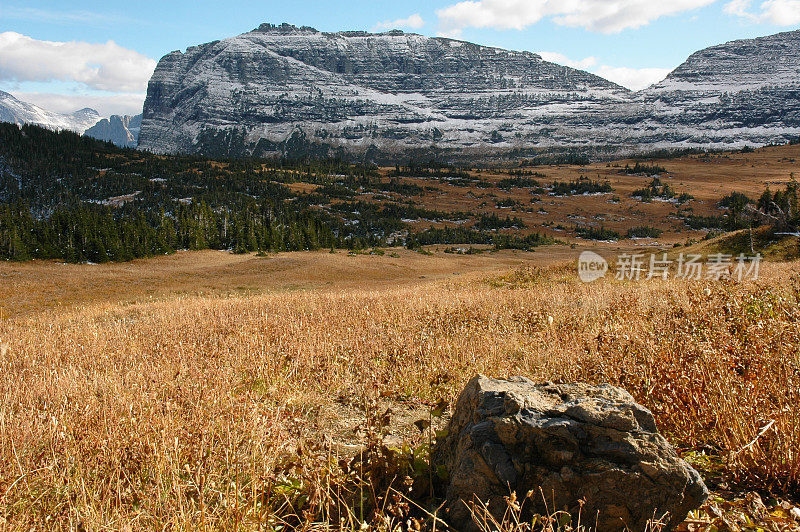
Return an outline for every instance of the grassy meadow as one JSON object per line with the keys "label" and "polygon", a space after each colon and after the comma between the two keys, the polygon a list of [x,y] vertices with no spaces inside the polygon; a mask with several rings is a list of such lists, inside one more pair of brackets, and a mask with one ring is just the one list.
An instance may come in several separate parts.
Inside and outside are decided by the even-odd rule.
{"label": "grassy meadow", "polygon": [[657,281],[580,283],[567,246],[527,253],[503,253],[468,256],[389,251],[379,256],[318,253],[285,254],[263,258],[212,252],[187,253],[123,265],[0,264],[2,303],[0,375],[0,530],[345,530],[443,529],[434,516],[442,495],[426,460],[432,432],[447,420],[438,414],[477,372],[499,377],[522,375],[541,381],[609,383],[622,386],[653,411],[662,432],[703,475],[715,496],[683,526],[685,530],[796,530],[792,513],[800,488],[800,264],[791,262],[765,264],[758,282]]}

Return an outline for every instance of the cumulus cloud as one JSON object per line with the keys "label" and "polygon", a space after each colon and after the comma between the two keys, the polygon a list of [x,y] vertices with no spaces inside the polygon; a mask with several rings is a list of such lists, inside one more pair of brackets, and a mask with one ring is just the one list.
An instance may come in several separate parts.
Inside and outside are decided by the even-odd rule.
{"label": "cumulus cloud", "polygon": [[592,31],[609,34],[642,27],[659,18],[710,5],[717,0],[668,0],[664,1],[642,0],[465,0],[437,11],[443,35],[457,36],[464,28],[490,28],[503,30],[510,29],[522,30],[546,18],[560,25],[572,27],[582,27]]}
{"label": "cumulus cloud", "polygon": [[563,54],[556,52],[542,51],[536,53],[539,55],[546,61],[583,70],[587,70],[597,64],[597,59],[591,56],[580,60],[573,60]]}
{"label": "cumulus cloud", "polygon": [[756,17],[748,11],[752,0],[732,0],[724,6],[724,12],[730,15],[751,19]]}
{"label": "cumulus cloud", "polygon": [[417,13],[406,18],[381,22],[374,27],[373,31],[380,31],[405,28],[408,29],[421,29],[425,24],[425,22],[421,15]]}
{"label": "cumulus cloud", "polygon": [[672,71],[671,69],[655,68],[642,68],[614,67],[606,65],[602,65],[597,68],[592,70],[592,72],[602,77],[620,85],[635,91],[641,90],[661,81]]}
{"label": "cumulus cloud", "polygon": [[561,53],[543,51],[545,52],[537,52],[544,60],[570,67],[588,71],[634,91],[641,90],[661,81],[670,73],[672,69],[656,68],[641,68],[615,67],[599,63],[597,58],[591,56],[576,61]]}
{"label": "cumulus cloud", "polygon": [[780,26],[791,26],[800,24],[800,0],[768,0],[761,2],[755,13],[751,8],[753,3],[752,0],[732,0],[725,5],[724,9],[726,13],[746,19],[753,22],[774,24]]}
{"label": "cumulus cloud", "polygon": [[15,32],[0,33],[0,81],[21,82],[40,82],[59,81],[76,82],[92,89],[123,93],[140,93],[145,91],[149,80],[156,66],[156,61],[132,50],[121,47],[112,41],[102,44],[97,44],[82,42],[57,42],[37,40]]}
{"label": "cumulus cloud", "polygon": [[113,114],[124,115],[136,115],[142,113],[145,94],[130,93],[110,94],[99,93],[93,94],[66,94],[16,91],[12,90],[11,94],[20,100],[31,103],[47,110],[59,113],[68,114],[83,108],[91,108],[96,110],[103,116],[109,116]]}

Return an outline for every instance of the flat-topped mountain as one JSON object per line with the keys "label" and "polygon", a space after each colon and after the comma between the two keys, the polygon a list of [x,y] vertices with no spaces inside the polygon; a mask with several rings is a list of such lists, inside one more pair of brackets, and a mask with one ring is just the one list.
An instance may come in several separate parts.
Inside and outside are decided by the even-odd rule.
{"label": "flat-topped mountain", "polygon": [[652,147],[703,145],[718,147],[768,143],[800,134],[794,88],[798,81],[798,33],[726,44],[696,54],[662,83],[637,94],[593,74],[551,63],[532,53],[510,51],[444,38],[432,38],[398,31],[376,34],[361,32],[323,33],[308,27],[265,25],[243,35],[170,53],[160,61],[148,88],[139,147],[158,153],[184,152],[211,155],[363,156],[388,159],[413,156],[516,157],[547,148],[630,151]]}
{"label": "flat-topped mountain", "polygon": [[358,32],[324,33],[308,28],[264,25],[253,32],[167,55],[160,62],[151,80],[145,105],[140,147],[157,152],[192,152],[266,155],[285,152],[377,152],[399,154],[419,149],[484,151],[489,147],[504,151],[533,144],[556,145],[574,141],[574,133],[565,129],[573,118],[591,116],[594,122],[603,121],[607,105],[631,98],[628,90],[592,74],[547,62],[534,53],[509,51],[441,38],[431,38],[397,31],[380,34]]}

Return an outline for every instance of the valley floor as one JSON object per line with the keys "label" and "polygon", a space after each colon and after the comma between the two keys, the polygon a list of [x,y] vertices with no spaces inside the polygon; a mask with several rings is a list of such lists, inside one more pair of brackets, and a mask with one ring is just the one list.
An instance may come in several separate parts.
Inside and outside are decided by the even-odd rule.
{"label": "valley floor", "polygon": [[[373,288],[511,269],[529,264],[544,265],[577,260],[579,252],[563,245],[538,248],[535,252],[501,251],[468,256],[435,252],[432,256],[399,248],[356,254],[341,250],[334,254],[327,251],[270,254],[265,256],[251,254],[239,255],[223,251],[180,252],[173,255],[124,263],[90,264],[69,264],[56,261],[0,262],[0,316],[9,317],[31,314],[50,309],[65,309],[95,303],[128,303],[187,296],[224,297],[234,295],[251,295],[272,292],[344,288]],[[607,247],[611,250],[630,248]],[[449,246],[437,246],[441,251]]]}
{"label": "valley floor", "polygon": [[[526,253],[508,251],[467,256],[389,249],[375,255],[320,252],[258,256],[194,251],[126,264],[68,265],[53,262],[0,265],[1,342],[0,371],[0,528],[5,529],[326,529],[406,523],[429,527],[429,498],[388,502],[383,496],[421,472],[415,465],[377,452],[376,441],[418,452],[423,459],[428,433],[414,428],[440,399],[452,403],[466,381],[478,372],[498,376],[526,375],[535,380],[606,382],[624,387],[653,411],[664,435],[703,473],[716,497],[684,526],[685,530],[798,529],[788,500],[800,490],[800,262],[765,264],[759,282],[661,281],[579,283],[574,265],[580,250],[561,245]],[[349,461],[354,456],[371,457],[374,461]]]}

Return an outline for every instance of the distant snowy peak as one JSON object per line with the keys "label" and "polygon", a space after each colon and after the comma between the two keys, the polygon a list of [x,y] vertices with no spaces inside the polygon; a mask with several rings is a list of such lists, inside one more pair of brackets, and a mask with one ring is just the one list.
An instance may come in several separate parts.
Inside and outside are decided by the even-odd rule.
{"label": "distant snowy peak", "polygon": [[27,124],[36,125],[57,131],[68,130],[94,138],[111,142],[121,147],[136,148],[141,127],[142,116],[120,116],[116,115],[104,119],[95,109],[85,108],[70,114],[61,114],[48,111],[29,103],[24,102],[5,92],[0,91],[0,122],[10,122],[21,126]]}
{"label": "distant snowy peak", "polygon": [[82,134],[88,129],[97,123],[102,117],[96,110],[87,108],[68,114],[61,114],[48,111],[29,103],[21,101],[8,93],[0,91],[0,121],[14,123],[18,125],[31,124],[40,126],[55,130],[69,130]]}

